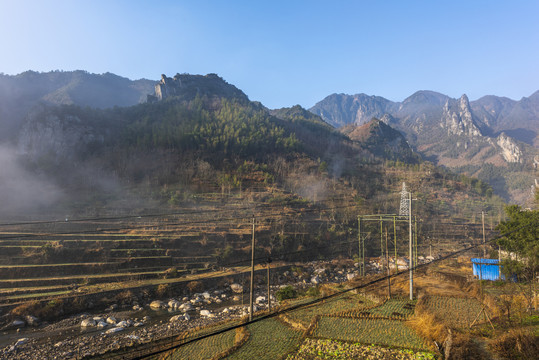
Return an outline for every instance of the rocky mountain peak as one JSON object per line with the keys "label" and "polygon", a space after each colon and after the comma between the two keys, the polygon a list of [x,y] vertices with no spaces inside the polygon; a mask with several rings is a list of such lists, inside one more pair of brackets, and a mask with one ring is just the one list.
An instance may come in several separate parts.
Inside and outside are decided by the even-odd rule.
{"label": "rocky mountain peak", "polygon": [[199,75],[183,74],[178,73],[172,78],[168,77],[164,74],[161,75],[161,79],[155,86],[155,99],[150,98],[147,100],[155,100],[160,101],[172,97],[180,97],[189,100],[197,96],[207,96],[213,98],[233,98],[242,101],[249,101],[247,96],[240,90],[227,82],[216,74]]}
{"label": "rocky mountain peak", "polygon": [[463,94],[456,104],[452,104],[448,99],[443,108],[441,126],[447,129],[448,135],[466,136],[471,138],[483,136],[479,128],[476,124],[473,117],[469,101],[467,96]]}

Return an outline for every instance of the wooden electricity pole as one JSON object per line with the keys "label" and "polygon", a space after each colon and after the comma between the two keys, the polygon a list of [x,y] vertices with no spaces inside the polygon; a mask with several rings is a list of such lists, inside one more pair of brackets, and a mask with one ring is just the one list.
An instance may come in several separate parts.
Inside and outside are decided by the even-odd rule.
{"label": "wooden electricity pole", "polygon": [[413,193],[409,192],[409,245],[409,282],[410,300],[413,300],[413,247],[412,224],[412,194]]}
{"label": "wooden electricity pole", "polygon": [[485,243],[486,245],[485,230],[484,213],[484,211],[482,211],[482,227],[483,245],[483,258],[486,258],[486,250]]}
{"label": "wooden electricity pole", "polygon": [[388,242],[388,230],[386,226],[386,240],[385,244],[386,252],[386,264],[387,268],[388,284],[388,298],[391,298],[391,283],[390,272],[389,261]]}
{"label": "wooden electricity pole", "polygon": [[255,219],[253,216],[252,221],[252,246],[251,269],[250,290],[250,306],[249,317],[249,321],[252,321],[253,313],[253,306],[254,284],[254,265],[255,243]]}
{"label": "wooden electricity pole", "polygon": [[272,310],[271,309],[271,302],[270,283],[270,272],[271,258],[268,258],[267,263],[267,287],[268,305],[268,311]]}

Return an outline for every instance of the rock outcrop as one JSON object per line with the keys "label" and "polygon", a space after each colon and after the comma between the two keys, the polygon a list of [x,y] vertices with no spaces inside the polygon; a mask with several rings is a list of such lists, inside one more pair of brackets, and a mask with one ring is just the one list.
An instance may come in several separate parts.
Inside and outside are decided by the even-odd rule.
{"label": "rock outcrop", "polygon": [[161,80],[155,86],[155,97],[157,101],[161,101],[171,97],[177,97],[183,100],[192,100],[197,96],[204,97],[204,96],[215,99],[222,98],[234,99],[240,101],[249,101],[247,96],[240,90],[234,86],[228,83],[216,74],[199,75],[183,74],[177,74],[172,78],[168,77],[162,73]]}
{"label": "rock outcrop", "polygon": [[510,163],[523,163],[523,153],[519,147],[513,139],[502,132],[497,138],[496,144],[501,148],[501,154],[506,161]]}
{"label": "rock outcrop", "polygon": [[466,136],[471,139],[483,136],[479,128],[474,121],[467,95],[463,94],[456,104],[450,104],[450,100],[447,100],[443,108],[441,123],[442,128],[447,129],[448,135]]}

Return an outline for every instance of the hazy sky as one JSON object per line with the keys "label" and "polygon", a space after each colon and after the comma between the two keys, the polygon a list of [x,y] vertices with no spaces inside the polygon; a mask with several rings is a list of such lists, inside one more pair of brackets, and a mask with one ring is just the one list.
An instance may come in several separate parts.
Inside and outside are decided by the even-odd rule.
{"label": "hazy sky", "polygon": [[399,101],[419,90],[435,90],[456,98],[466,92],[471,100],[489,94],[519,99],[539,90],[539,1],[535,0],[397,1],[339,1],[249,0],[193,1],[35,0],[0,0],[0,73],[15,74],[28,70],[42,71],[83,69],[95,73],[110,72],[133,79],[159,79],[162,73],[172,76],[184,72],[197,74],[216,73],[245,92],[251,100],[257,100],[271,108],[300,104],[308,108],[331,93],[365,93]]}

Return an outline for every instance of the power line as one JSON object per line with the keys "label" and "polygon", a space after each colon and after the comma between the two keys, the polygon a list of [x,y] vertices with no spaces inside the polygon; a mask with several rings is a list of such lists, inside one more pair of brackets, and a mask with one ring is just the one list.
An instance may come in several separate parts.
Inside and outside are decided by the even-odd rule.
{"label": "power line", "polygon": [[[130,226],[111,228],[94,229],[90,230],[82,231],[56,232],[34,233],[19,235],[15,237],[9,236],[0,237],[0,240],[15,238],[17,239],[31,237],[62,235],[73,235],[88,234],[111,231],[130,230],[152,227],[157,227],[160,225],[143,224],[145,225],[134,226]],[[309,213],[320,211],[328,211],[353,207],[357,205],[354,204],[348,205],[330,208],[308,209],[302,210],[300,214]],[[204,219],[202,220],[193,220],[181,222],[166,223],[165,226],[191,225],[204,223],[208,223],[209,219]],[[231,221],[241,219],[246,219],[251,217],[247,216],[216,219],[212,219],[213,222]],[[274,214],[263,214],[263,218],[282,217],[282,213],[276,213]]]}
{"label": "power line", "polygon": [[[9,226],[35,225],[39,225],[63,223],[90,222],[95,221],[120,220],[146,218],[166,216],[187,215],[210,213],[230,211],[247,210],[251,209],[253,210],[291,205],[294,205],[289,203],[284,205],[280,204],[262,203],[255,203],[255,204],[227,209],[209,209],[203,210],[199,209],[195,211],[187,212],[180,212],[157,213],[108,217],[82,218],[78,219],[60,220],[36,221],[5,223],[0,223],[0,227]],[[341,201],[349,198],[342,196],[344,197],[321,200],[315,203],[309,204],[314,206],[318,204],[333,201]]]}
{"label": "power line", "polygon": [[[369,286],[407,273],[408,269],[388,276],[386,275],[349,289],[343,290],[339,292],[316,299],[309,302],[296,305],[267,314],[259,317],[250,321],[235,325],[185,341],[180,344],[144,355],[135,357],[132,359],[143,359],[176,349],[194,342],[242,327],[280,315],[286,313],[319,303],[328,299],[334,298],[346,293],[364,288]],[[477,244],[454,252],[427,263],[418,265],[412,269],[415,270],[427,267],[452,257],[466,252],[476,248],[485,244]],[[531,223],[495,237],[486,242],[489,243],[533,225],[536,223]]]}

